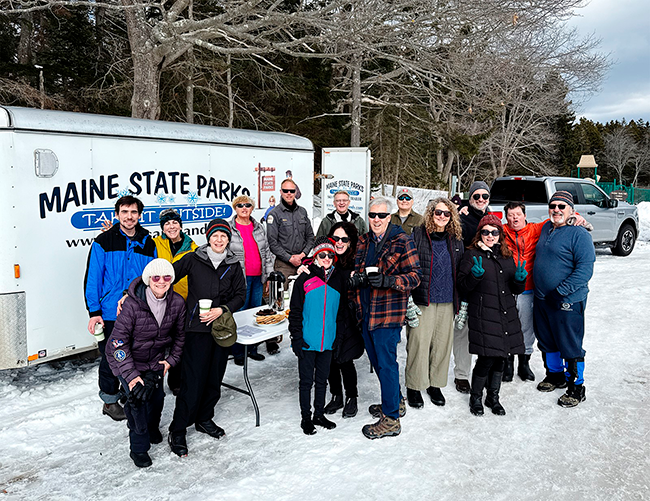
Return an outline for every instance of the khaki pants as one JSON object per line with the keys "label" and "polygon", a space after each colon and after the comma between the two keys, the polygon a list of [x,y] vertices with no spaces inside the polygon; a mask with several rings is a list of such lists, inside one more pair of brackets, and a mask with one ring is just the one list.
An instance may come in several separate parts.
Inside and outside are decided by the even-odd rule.
{"label": "khaki pants", "polygon": [[469,352],[468,327],[468,320],[461,330],[454,327],[453,344],[454,366],[454,374],[455,378],[463,380],[469,380],[470,370],[471,372],[472,356]]}
{"label": "khaki pants", "polygon": [[406,385],[409,389],[423,391],[430,387],[442,388],[447,385],[449,365],[453,338],[453,322],[454,318],[453,303],[437,304],[433,303],[428,306],[419,306],[422,312],[419,325],[415,328],[407,328],[407,346]]}

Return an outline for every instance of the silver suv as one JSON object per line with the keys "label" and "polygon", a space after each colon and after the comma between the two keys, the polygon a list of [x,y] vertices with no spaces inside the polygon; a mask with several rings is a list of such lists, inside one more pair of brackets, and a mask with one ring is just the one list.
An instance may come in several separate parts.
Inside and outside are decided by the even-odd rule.
{"label": "silver suv", "polygon": [[611,246],[614,255],[627,256],[632,252],[637,238],[639,225],[638,210],[636,206],[612,199],[599,187],[590,180],[576,178],[560,177],[509,176],[496,179],[491,188],[490,211],[499,214],[508,201],[522,201],[526,206],[526,213],[528,222],[539,222],[548,219],[548,202],[551,195],[560,189],[572,193],[575,204],[575,210],[593,225],[592,238],[595,244]]}

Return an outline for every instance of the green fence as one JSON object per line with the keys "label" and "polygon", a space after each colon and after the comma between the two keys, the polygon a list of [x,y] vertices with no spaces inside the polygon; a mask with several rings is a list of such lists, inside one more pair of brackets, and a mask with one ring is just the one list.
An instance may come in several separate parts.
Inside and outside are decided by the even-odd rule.
{"label": "green fence", "polygon": [[628,194],[627,202],[631,204],[637,204],[643,201],[650,201],[650,189],[636,188],[632,186],[628,186],[611,182],[599,182],[596,184],[608,194],[616,190],[626,190]]}

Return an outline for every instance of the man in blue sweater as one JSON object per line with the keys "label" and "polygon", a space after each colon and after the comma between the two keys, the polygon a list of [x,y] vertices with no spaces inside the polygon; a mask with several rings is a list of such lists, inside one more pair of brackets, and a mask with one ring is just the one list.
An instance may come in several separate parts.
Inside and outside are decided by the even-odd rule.
{"label": "man in blue sweater", "polygon": [[547,370],[546,378],[538,384],[538,390],[545,392],[567,387],[566,393],[559,398],[558,405],[565,407],[574,407],[586,399],[583,376],[585,351],[582,347],[584,332],[584,316],[588,291],[588,282],[592,276],[595,257],[594,245],[586,228],[567,225],[567,220],[574,212],[573,196],[568,191],[558,191],[551,198],[549,204],[549,221],[544,224],[536,249],[536,257],[533,272],[535,277],[534,302],[534,327]]}

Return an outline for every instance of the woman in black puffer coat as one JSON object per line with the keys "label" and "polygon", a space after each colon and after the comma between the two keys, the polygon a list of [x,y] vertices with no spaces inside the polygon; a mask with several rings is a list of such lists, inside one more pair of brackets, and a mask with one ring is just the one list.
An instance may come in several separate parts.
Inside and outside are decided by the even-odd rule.
{"label": "woman in black puffer coat", "polygon": [[120,379],[129,397],[124,408],[128,423],[132,459],[138,468],[152,465],[148,452],[151,443],[161,443],[162,437],[159,428],[164,399],[162,380],[169,368],[178,365],[183,350],[186,307],[182,297],[170,289],[174,276],[174,270],[171,264],[163,259],[155,259],[146,266],[141,277],[136,278],[129,287],[128,294],[106,345],[106,357],[113,374]]}
{"label": "woman in black puffer coat", "polygon": [[473,371],[470,398],[470,411],[476,415],[483,415],[482,395],[483,389],[487,385],[487,396],[485,404],[496,415],[504,415],[505,411],[499,401],[499,392],[505,361],[509,353],[515,354],[524,353],[525,348],[520,323],[517,312],[515,295],[524,292],[527,273],[524,268],[525,263],[518,263],[516,267],[510,249],[505,245],[502,223],[496,215],[488,214],[481,219],[477,233],[461,261],[458,273],[458,286],[468,302],[469,352],[479,356]]}

